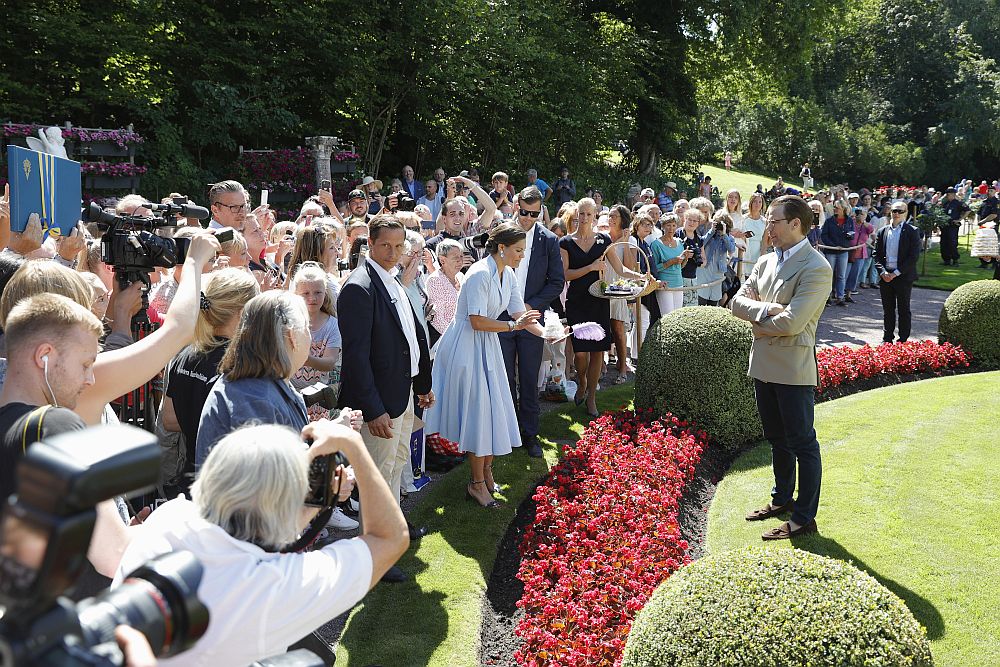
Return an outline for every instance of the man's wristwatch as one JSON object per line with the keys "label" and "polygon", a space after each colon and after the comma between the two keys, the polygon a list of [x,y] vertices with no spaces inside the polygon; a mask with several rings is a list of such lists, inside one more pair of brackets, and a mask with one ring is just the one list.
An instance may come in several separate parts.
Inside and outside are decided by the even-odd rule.
{"label": "man's wristwatch", "polygon": [[508,322],[509,326],[509,331],[512,332],[515,330],[516,323],[512,320]]}

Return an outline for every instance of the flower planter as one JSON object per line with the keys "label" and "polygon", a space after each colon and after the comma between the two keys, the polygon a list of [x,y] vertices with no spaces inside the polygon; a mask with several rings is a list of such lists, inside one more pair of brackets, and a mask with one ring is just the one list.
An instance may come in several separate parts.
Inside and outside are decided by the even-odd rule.
{"label": "flower planter", "polygon": [[333,161],[331,164],[331,174],[340,174],[353,173],[356,169],[356,161],[337,162]]}
{"label": "flower planter", "polygon": [[84,180],[84,186],[86,189],[107,190],[132,190],[138,187],[139,177],[127,176],[85,175]]}
{"label": "flower planter", "polygon": [[281,203],[295,202],[304,200],[306,197],[293,192],[279,191],[270,192],[268,201],[270,205]]}
{"label": "flower planter", "polygon": [[126,157],[130,155],[131,148],[128,146],[120,146],[116,143],[111,141],[98,141],[94,142],[76,142],[78,146],[76,152],[79,157],[78,159],[89,157]]}

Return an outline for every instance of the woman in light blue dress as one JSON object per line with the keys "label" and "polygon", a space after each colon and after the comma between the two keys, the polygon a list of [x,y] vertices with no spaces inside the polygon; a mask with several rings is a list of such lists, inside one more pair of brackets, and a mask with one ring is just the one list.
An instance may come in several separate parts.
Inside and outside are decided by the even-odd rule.
{"label": "woman in light blue dress", "polygon": [[[540,312],[526,309],[514,272],[525,253],[525,233],[519,225],[504,222],[489,233],[486,244],[487,256],[470,267],[459,295],[455,318],[440,340],[433,369],[433,388],[437,401],[425,417],[426,431],[459,443],[459,449],[468,453],[472,476],[466,494],[485,507],[498,507],[493,495],[496,489],[491,469],[493,457],[508,454],[521,444],[518,424],[497,332],[526,330],[540,337],[544,336],[543,328],[537,322]],[[512,321],[497,320],[505,310]]]}

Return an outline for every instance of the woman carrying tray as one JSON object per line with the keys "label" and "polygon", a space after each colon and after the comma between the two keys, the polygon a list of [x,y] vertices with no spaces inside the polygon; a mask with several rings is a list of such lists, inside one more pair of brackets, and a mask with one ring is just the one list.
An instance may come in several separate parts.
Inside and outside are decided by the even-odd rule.
{"label": "woman carrying tray", "polygon": [[[566,313],[569,326],[591,321],[601,325],[606,332],[611,332],[610,313],[610,301],[593,296],[589,292],[590,285],[599,280],[605,269],[605,253],[611,245],[610,236],[594,231],[597,214],[597,205],[590,197],[578,201],[578,226],[574,232],[560,239],[560,249],[566,279],[569,283],[566,302]],[[573,344],[578,387],[574,400],[578,406],[586,402],[587,414],[592,417],[599,416],[596,405],[596,396],[605,354],[611,347],[611,336],[607,333],[600,340],[586,340],[574,339]],[[643,275],[625,268],[616,253],[609,253],[606,258],[617,274],[628,279],[644,279]]]}

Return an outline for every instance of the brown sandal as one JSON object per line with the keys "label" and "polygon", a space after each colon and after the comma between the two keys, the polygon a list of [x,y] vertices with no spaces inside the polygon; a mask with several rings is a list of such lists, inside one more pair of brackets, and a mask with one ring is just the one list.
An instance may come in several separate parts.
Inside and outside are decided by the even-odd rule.
{"label": "brown sandal", "polygon": [[770,504],[762,508],[751,511],[744,517],[748,521],[757,521],[764,520],[781,515],[792,510],[792,502],[779,507],[774,507]]}
{"label": "brown sandal", "polygon": [[769,530],[762,534],[762,540],[767,541],[772,541],[788,539],[800,537],[806,535],[813,534],[818,532],[818,527],[814,519],[813,521],[795,530],[791,530],[790,523],[786,522],[775,528]]}

